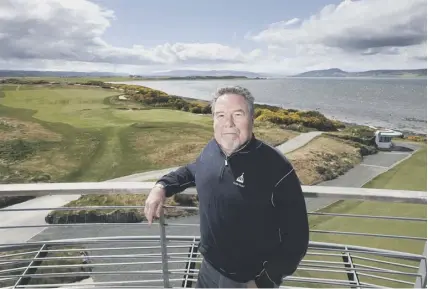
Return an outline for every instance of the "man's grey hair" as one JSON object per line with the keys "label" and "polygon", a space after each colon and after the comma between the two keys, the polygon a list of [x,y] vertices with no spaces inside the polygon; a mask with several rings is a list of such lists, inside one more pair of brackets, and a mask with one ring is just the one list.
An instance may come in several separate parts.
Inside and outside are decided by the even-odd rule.
{"label": "man's grey hair", "polygon": [[243,87],[239,86],[228,86],[217,89],[217,90],[214,95],[211,105],[211,110],[214,115],[214,110],[215,104],[218,98],[223,95],[228,94],[235,94],[240,95],[245,98],[246,101],[248,105],[248,109],[250,113],[251,116],[254,116],[254,103],[255,99],[254,97],[249,90]]}

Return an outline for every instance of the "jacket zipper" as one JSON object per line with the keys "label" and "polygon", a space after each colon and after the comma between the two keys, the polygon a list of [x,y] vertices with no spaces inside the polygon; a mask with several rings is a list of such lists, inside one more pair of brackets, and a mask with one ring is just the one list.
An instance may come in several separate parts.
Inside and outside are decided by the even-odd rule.
{"label": "jacket zipper", "polygon": [[219,179],[221,180],[223,179],[224,171],[227,166],[229,166],[228,160],[233,156],[248,146],[248,144],[252,141],[250,140],[243,146],[238,150],[232,153],[231,155],[227,156],[227,154],[222,150],[221,150],[223,153],[225,157],[224,161],[224,165],[222,167]]}

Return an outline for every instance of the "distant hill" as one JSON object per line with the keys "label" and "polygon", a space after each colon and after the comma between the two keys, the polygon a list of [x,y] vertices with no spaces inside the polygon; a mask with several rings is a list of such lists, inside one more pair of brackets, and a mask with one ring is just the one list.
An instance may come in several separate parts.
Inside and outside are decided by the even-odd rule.
{"label": "distant hill", "polygon": [[266,77],[267,75],[256,73],[246,71],[224,70],[210,70],[206,71],[200,70],[173,70],[169,71],[147,74],[142,77],[236,77],[257,78]]}
{"label": "distant hill", "polygon": [[347,72],[337,68],[330,69],[322,70],[317,70],[309,71],[292,76],[295,77],[420,77],[427,76],[427,69],[400,70],[373,70],[358,72]]}
{"label": "distant hill", "polygon": [[103,72],[89,72],[67,71],[49,71],[27,70],[0,70],[0,77],[109,77],[128,76],[128,74],[119,73]]}
{"label": "distant hill", "polygon": [[165,79],[201,79],[240,78],[264,78],[266,75],[245,71],[223,70],[211,70],[207,71],[197,70],[173,70],[169,71],[137,75],[131,75],[123,73],[101,72],[89,72],[67,71],[49,71],[27,70],[0,70],[0,77],[59,77],[68,78],[77,77],[82,78],[86,77],[90,78],[103,77],[107,78],[110,77],[130,77],[136,79],[156,79],[160,78]]}

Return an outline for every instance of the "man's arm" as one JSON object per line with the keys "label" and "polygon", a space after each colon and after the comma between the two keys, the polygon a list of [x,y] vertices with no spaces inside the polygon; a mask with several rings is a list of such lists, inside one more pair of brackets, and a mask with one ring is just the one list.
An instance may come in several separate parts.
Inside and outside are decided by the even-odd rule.
{"label": "man's arm", "polygon": [[196,162],[181,167],[176,170],[169,173],[161,177],[156,183],[162,185],[164,188],[166,193],[165,197],[170,197],[185,190],[186,189],[195,186],[195,180]]}
{"label": "man's arm", "polygon": [[271,287],[275,284],[280,285],[282,281],[282,277],[292,275],[307,252],[309,241],[309,228],[306,205],[301,187],[300,182],[291,164],[286,160],[286,167],[284,176],[278,182],[275,187],[272,198],[272,203],[278,213],[282,243],[279,252],[275,252],[275,255],[265,262],[264,269],[256,281],[257,287]]}

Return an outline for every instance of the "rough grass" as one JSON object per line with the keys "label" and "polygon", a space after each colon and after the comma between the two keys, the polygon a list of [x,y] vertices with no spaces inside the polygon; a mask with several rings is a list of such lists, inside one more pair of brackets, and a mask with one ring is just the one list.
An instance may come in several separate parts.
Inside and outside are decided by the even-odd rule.
{"label": "rough grass", "polygon": [[[395,235],[422,237],[426,238],[427,232],[426,222],[397,221],[391,220],[369,219],[342,217],[310,216],[311,229],[330,231],[365,232],[365,233]],[[366,184],[365,187],[369,188],[413,190],[426,191],[427,172],[426,155],[426,146],[410,158]],[[334,213],[369,215],[395,216],[427,219],[427,205],[366,201],[340,201],[329,207],[322,210],[323,212]],[[316,241],[355,245],[420,254],[422,253],[425,241],[372,237],[339,235],[335,234],[311,233],[311,240]],[[310,271],[299,270],[295,276],[347,280],[345,273],[321,273]],[[412,273],[416,273],[417,270],[370,261],[354,259],[355,264],[371,266]],[[388,287],[401,288],[411,286],[391,281],[383,280],[371,277],[360,276],[360,281]],[[355,254],[357,256],[373,258],[380,260],[416,266],[420,265],[415,262],[369,255]],[[396,274],[370,273],[378,276],[414,282],[415,276],[404,276]],[[307,256],[304,260],[317,260],[342,262],[341,257],[321,257]],[[314,286],[314,284],[305,283],[295,284],[287,281],[286,285]],[[328,286],[316,285],[316,287],[332,287]]]}
{"label": "rough grass", "polygon": [[311,185],[323,181],[333,179],[344,173],[361,161],[361,155],[358,149],[344,141],[323,136],[320,136],[313,140],[303,147],[288,154],[286,154],[287,157],[293,165],[302,183],[306,185]]}

